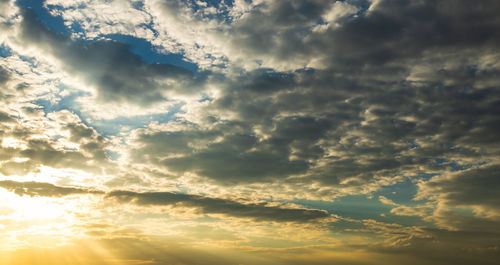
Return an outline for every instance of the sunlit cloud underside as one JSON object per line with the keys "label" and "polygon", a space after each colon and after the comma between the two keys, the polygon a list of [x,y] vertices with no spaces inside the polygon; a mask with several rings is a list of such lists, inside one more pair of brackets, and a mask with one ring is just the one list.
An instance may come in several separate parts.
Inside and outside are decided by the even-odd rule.
{"label": "sunlit cloud underside", "polygon": [[18,265],[97,264],[243,264],[276,265],[337,264],[341,265],[410,264],[497,264],[500,259],[500,133],[500,26],[498,1],[290,0],[43,0],[0,0],[0,264]]}

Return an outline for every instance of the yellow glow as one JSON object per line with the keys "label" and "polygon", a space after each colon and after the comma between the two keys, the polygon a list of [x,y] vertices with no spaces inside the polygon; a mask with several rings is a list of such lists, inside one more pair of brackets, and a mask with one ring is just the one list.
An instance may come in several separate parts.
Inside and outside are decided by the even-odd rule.
{"label": "yellow glow", "polygon": [[87,265],[122,264],[140,264],[138,263],[126,263],[112,262],[120,259],[117,258],[101,244],[99,242],[91,241],[76,241],[65,246],[45,248],[27,248],[10,251],[0,252],[0,264],[25,265],[47,264],[56,265]]}
{"label": "yellow glow", "polygon": [[27,146],[21,140],[9,137],[6,137],[2,139],[2,147],[7,148],[18,148],[23,150],[27,148]]}
{"label": "yellow glow", "polygon": [[82,231],[78,228],[81,222],[77,215],[80,213],[85,213],[89,212],[87,205],[88,203],[86,196],[72,196],[60,198],[56,198],[40,197],[36,196],[32,197],[25,195],[21,196],[0,188],[0,249],[6,250],[7,249],[12,250],[29,247],[52,247],[64,245],[71,240],[82,236]]}
{"label": "yellow glow", "polygon": [[16,205],[16,210],[15,219],[25,219],[29,220],[38,219],[54,219],[63,216],[65,212],[64,206],[56,203],[47,198],[35,198],[23,196],[24,197],[18,197],[14,199],[11,205]]}

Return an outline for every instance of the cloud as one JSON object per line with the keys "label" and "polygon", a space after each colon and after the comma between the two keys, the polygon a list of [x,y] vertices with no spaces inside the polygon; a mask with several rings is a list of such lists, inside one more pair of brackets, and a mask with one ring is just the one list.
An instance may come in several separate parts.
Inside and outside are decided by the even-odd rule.
{"label": "cloud", "polygon": [[403,205],[396,203],[393,201],[383,196],[379,196],[379,201],[384,204],[389,205],[394,207],[389,211],[393,214],[401,216],[416,216],[425,217],[430,215],[431,214],[434,207],[431,203],[426,203],[422,205],[410,206]]}
{"label": "cloud", "polygon": [[11,116],[7,113],[3,112],[0,111],[0,122],[10,122],[14,121],[14,119],[10,117]]}
{"label": "cloud", "polygon": [[198,85],[192,73],[182,68],[166,64],[147,64],[137,55],[131,52],[128,46],[118,42],[107,40],[97,41],[86,43],[79,43],[57,34],[46,28],[33,11],[26,9],[20,9],[23,18],[21,26],[22,31],[21,38],[29,47],[35,47],[44,53],[51,55],[56,61],[61,62],[64,70],[77,77],[83,79],[85,84],[96,89],[98,99],[105,102],[131,102],[141,105],[146,105],[165,100],[168,93],[174,91],[181,94],[188,94],[197,90]]}
{"label": "cloud", "polygon": [[500,184],[497,180],[498,173],[500,169],[500,165],[491,164],[454,173],[447,176],[434,178],[427,182],[420,184],[419,197],[437,196],[451,204],[459,206],[482,206],[499,211],[500,207],[496,201],[495,195],[498,188],[500,188]]}
{"label": "cloud", "polygon": [[47,115],[37,116],[41,110],[18,111],[15,116],[0,112],[0,127],[2,131],[2,145],[0,149],[0,173],[7,176],[12,175],[23,176],[39,172],[39,168],[43,166],[61,169],[77,169],[96,174],[103,174],[104,170],[112,170],[113,166],[105,152],[109,145],[109,141],[97,133],[94,129],[82,124],[80,118],[74,114],[66,111],[53,112]]}
{"label": "cloud", "polygon": [[[141,147],[132,151],[138,162],[142,159],[163,166],[174,172],[193,172],[203,176],[208,177],[221,183],[258,182],[274,178],[285,177],[289,174],[300,173],[307,169],[307,162],[303,160],[289,160],[290,151],[282,148],[282,144],[290,143],[293,139],[280,138],[261,141],[256,137],[237,124],[226,124],[222,123],[209,130],[193,128],[187,128],[181,131],[139,131],[136,140],[136,144]],[[295,124],[299,126],[302,121],[306,131],[307,126],[315,126],[316,121],[296,119]],[[300,133],[300,127],[296,127],[296,132]],[[313,132],[312,137],[316,137]]]}
{"label": "cloud", "polygon": [[115,199],[120,203],[133,203],[140,206],[168,206],[194,208],[199,209],[202,214],[221,214],[232,217],[243,218],[249,218],[259,221],[294,222],[302,223],[320,220],[330,217],[330,214],[323,210],[300,208],[294,208],[272,205],[268,203],[243,203],[228,199],[213,198],[196,195],[167,192],[148,192],[142,193],[120,190],[115,190],[108,193],[101,191],[84,188],[62,187],[48,183],[36,182],[19,182],[8,180],[0,181],[0,187],[20,195],[51,197],[60,197],[78,194],[105,194],[107,198]]}
{"label": "cloud", "polygon": [[469,264],[479,262],[486,264],[494,264],[499,255],[498,249],[495,246],[499,244],[498,234],[485,232],[486,233],[455,231],[451,231],[439,229],[425,229],[425,232],[430,236],[426,237],[411,237],[408,244],[397,247],[378,246],[369,248],[376,253],[387,254],[392,257],[397,256],[403,257],[410,262],[430,264]]}
{"label": "cloud", "polygon": [[[351,0],[334,2],[317,0],[249,1],[179,1],[74,1],[47,0],[42,7],[51,14],[61,16],[71,37],[50,30],[28,9],[21,9],[19,16],[2,17],[10,22],[5,44],[11,51],[0,63],[0,97],[3,104],[0,113],[0,174],[30,179],[48,174],[40,172],[50,167],[58,183],[77,184],[81,178],[104,191],[106,202],[118,203],[107,216],[135,231],[137,224],[167,218],[129,214],[122,206],[134,205],[150,209],[189,208],[200,214],[225,216],[218,224],[238,218],[277,222],[265,225],[274,236],[237,243],[257,249],[277,246],[285,253],[305,251],[282,247],[302,244],[315,250],[304,255],[322,254],[331,263],[318,245],[327,244],[349,248],[349,252],[375,251],[378,255],[407,258],[417,264],[447,264],[472,263],[476,259],[486,264],[498,256],[497,240],[500,215],[497,199],[500,146],[500,89],[500,39],[497,1],[436,1]],[[298,208],[275,202],[309,200],[322,200],[310,203],[329,210],[331,200],[346,195],[374,195],[377,190],[391,191],[403,180],[418,187],[414,202],[403,202],[388,195],[377,197],[385,210],[390,206],[391,215],[377,216],[378,220],[342,220],[349,224],[337,234],[319,228],[314,231],[321,235],[303,239],[286,235],[283,241],[276,229],[292,225],[317,227],[331,221],[334,217],[320,209]],[[107,35],[117,33],[140,38],[158,52],[183,54],[206,72],[193,73],[173,65],[148,63],[122,42],[107,40]],[[88,191],[83,188],[3,181],[2,185],[15,192],[32,196],[63,196]],[[91,117],[114,117],[113,124],[120,133],[106,137],[93,127],[111,121],[86,119],[88,112],[97,113]],[[91,91],[71,102],[63,100],[73,89]],[[214,225],[205,226],[194,219],[187,227],[223,232]],[[162,113],[162,118],[141,117],[140,123],[133,119],[138,109],[142,113]],[[171,223],[165,222],[153,235],[176,231]],[[371,257],[358,263],[409,263],[401,260],[382,261]],[[108,159],[110,149],[117,152],[119,159]],[[314,263],[296,259],[282,263]],[[259,237],[262,230],[251,230]]]}
{"label": "cloud", "polygon": [[[334,3],[327,1],[253,1],[249,3],[237,1],[231,5],[220,2],[207,6],[199,2],[182,1],[170,2],[149,0],[139,7],[125,1],[119,1],[104,5],[104,0],[70,4],[50,0],[49,4],[60,7],[57,12],[70,24],[76,23],[85,30],[77,33],[92,38],[114,33],[125,34],[146,39],[165,52],[183,52],[191,60],[207,68],[216,65],[235,66],[250,70],[261,67],[274,69],[278,71],[291,71],[308,67],[331,69],[342,72],[355,70],[364,65],[369,70],[386,63],[404,72],[405,60],[418,58],[428,52],[441,52],[445,49],[474,49],[476,44],[491,49],[500,39],[494,30],[497,26],[494,11],[499,3],[484,0],[480,5],[471,6],[466,0],[457,5],[455,1],[406,3],[391,1],[338,1]],[[131,19],[124,19],[124,14],[133,14]],[[472,18],[466,23],[462,17]],[[116,19],[112,22],[108,21],[111,16]],[[94,12],[104,7],[104,11]]]}
{"label": "cloud", "polygon": [[[487,161],[494,157],[498,139],[496,132],[498,107],[494,99],[500,95],[493,85],[498,67],[494,64],[496,36],[486,29],[483,35],[471,35],[470,39],[463,38],[461,31],[471,32],[483,25],[488,30],[494,22],[488,19],[493,13],[481,8],[460,9],[450,14],[445,8],[450,2],[440,5],[424,2],[416,4],[379,1],[365,12],[366,5],[356,1],[331,3],[316,1],[255,2],[247,5],[240,3],[232,7],[220,5],[215,17],[200,13],[203,7],[193,4],[149,1],[139,8],[124,3],[119,7],[111,6],[105,11],[112,13],[123,8],[152,14],[153,28],[159,31],[154,43],[160,45],[170,41],[188,45],[188,40],[212,40],[235,65],[247,64],[231,54],[234,46],[244,52],[246,57],[276,62],[262,65],[259,70],[221,73],[207,79],[205,85],[214,89],[207,102],[195,103],[202,107],[190,109],[192,102],[184,106],[185,113],[176,113],[176,119],[194,126],[174,132],[169,130],[150,132],[138,130],[128,163],[161,168],[168,177],[195,176],[223,185],[242,185],[250,183],[282,183],[315,195],[319,189],[333,197],[340,189],[352,192],[372,192],[379,180],[401,175],[411,177],[420,172],[437,174]],[[43,41],[31,44],[42,47],[63,63],[63,68],[97,87],[102,102],[127,101],[145,105],[163,99],[168,90],[158,79],[171,77],[176,90],[190,86],[193,76],[173,66],[172,75],[144,62],[129,51],[127,46],[111,41],[80,42],[61,37],[46,29],[32,15],[23,22],[24,38]],[[468,13],[472,18],[484,12],[484,23],[463,24],[456,15]],[[302,59],[311,60],[322,59],[321,66],[304,69]],[[314,32],[312,28],[325,23],[337,23],[320,32]],[[221,43],[218,34],[227,31],[233,33]],[[162,12],[173,16],[163,17],[173,23],[166,25],[160,16]],[[439,37],[427,39],[415,38],[421,34]],[[259,28],[252,28],[254,20],[261,22]],[[234,17],[227,21],[219,19],[229,14]],[[84,13],[86,4],[74,8]],[[201,45],[197,52],[204,52],[208,46]],[[447,163],[435,163],[436,159],[445,159]],[[104,73],[111,78],[98,79]],[[59,12],[72,12],[70,7]],[[183,27],[172,28],[187,21]],[[443,27],[452,29],[449,33]],[[206,39],[199,36],[213,36]]]}
{"label": "cloud", "polygon": [[396,215],[405,216],[417,216],[424,217],[428,216],[432,214],[433,206],[434,205],[427,204],[423,204],[425,205],[409,206],[405,206],[403,205],[393,208],[390,212]]}
{"label": "cloud", "polygon": [[2,85],[7,82],[10,78],[10,73],[2,67],[0,65],[0,85]]}
{"label": "cloud", "polygon": [[99,191],[81,188],[63,187],[56,186],[52,184],[47,183],[35,182],[32,181],[28,182],[19,182],[7,180],[2,180],[0,183],[0,187],[6,189],[19,195],[37,196],[52,197],[61,197],[70,195],[83,194],[98,194],[103,193]]}
{"label": "cloud", "polygon": [[123,203],[131,202],[141,206],[156,206],[169,205],[185,207],[191,207],[199,209],[201,213],[208,214],[221,214],[234,217],[243,218],[250,218],[259,221],[296,222],[308,222],[325,218],[330,216],[326,211],[320,210],[297,208],[288,208],[277,206],[273,206],[266,203],[241,203],[234,200],[205,197],[197,195],[183,194],[167,192],[152,192],[140,193],[128,191],[111,191],[106,197],[114,198]]}
{"label": "cloud", "polygon": [[446,175],[435,177],[428,181],[420,183],[417,198],[425,198],[435,200],[438,204],[436,211],[428,219],[434,221],[443,227],[452,230],[475,231],[490,231],[498,233],[497,227],[500,222],[500,209],[496,200],[496,192],[499,187],[497,178],[500,167],[496,164],[486,165],[476,167]]}
{"label": "cloud", "polygon": [[45,0],[45,6],[58,6],[57,11],[53,9],[51,14],[60,15],[65,21],[69,21],[71,25],[76,25],[83,30],[72,33],[79,37],[93,39],[99,36],[110,34],[115,34],[134,35],[140,38],[153,38],[154,32],[148,26],[151,22],[151,17],[146,13],[142,11],[138,2],[128,1],[116,1],[110,2],[81,0],[75,1]]}
{"label": "cloud", "polygon": [[[378,1],[366,11],[356,12],[363,4],[359,1],[351,1],[332,3],[328,1],[257,1],[242,8],[243,4],[234,6],[227,12],[239,14],[224,24],[216,19],[196,13],[196,7],[181,2],[169,3],[158,1],[147,1],[146,10],[151,13],[159,36],[154,42],[169,47],[173,46],[171,42],[180,44],[187,54],[196,61],[195,45],[215,57],[224,56],[233,64],[248,69],[254,69],[261,66],[282,71],[288,71],[310,66],[317,68],[333,68],[342,72],[346,70],[352,71],[360,66],[370,67],[411,58],[418,58],[424,51],[439,47],[473,47],[480,44],[489,47],[499,40],[495,30],[494,9],[498,3],[489,1],[477,6],[471,6],[465,1],[457,7],[456,2],[447,1],[437,4],[430,1],[424,1],[417,3],[402,3],[394,1]],[[474,18],[474,22],[469,23],[462,20],[464,16]],[[328,29],[317,31],[318,27],[325,27]],[[352,14],[340,20],[343,14]],[[426,39],[415,36],[428,36]],[[246,10],[242,13],[234,10]]]}
{"label": "cloud", "polygon": [[98,166],[102,163],[106,164],[107,157],[105,155],[103,150],[92,144],[89,146],[82,145],[82,149],[88,151],[91,155],[87,155],[85,152],[77,151],[62,150],[55,148],[51,142],[46,140],[31,139],[26,142],[26,149],[11,149],[11,157],[20,157],[28,160],[20,162],[12,161],[3,163],[0,169],[0,172],[5,175],[26,175],[26,174],[34,171],[38,166],[43,165],[58,168],[72,168],[86,170],[98,173],[103,169]]}
{"label": "cloud", "polygon": [[[433,90],[433,84],[398,84],[399,81],[385,81],[365,80],[361,77],[331,77],[328,71],[305,71],[290,74],[260,73],[253,72],[233,78],[219,97],[197,111],[202,120],[185,120],[198,125],[174,132],[164,129],[149,132],[137,131],[141,136],[135,139],[140,148],[133,151],[139,162],[142,158],[178,174],[190,172],[215,180],[229,183],[264,182],[282,179],[295,175],[304,175],[302,186],[317,181],[328,186],[362,186],[379,178],[399,175],[416,176],[416,172],[437,173],[452,170],[453,161],[456,165],[476,164],[489,159],[490,155],[494,155],[498,138],[495,133],[498,109],[495,102],[488,99],[498,97],[496,88],[474,90],[456,84]],[[445,159],[450,163],[435,163],[436,159]],[[449,72],[459,75],[462,70],[456,69]]]}
{"label": "cloud", "polygon": [[398,204],[391,200],[383,196],[380,196],[378,197],[380,202],[384,204],[393,206],[397,206]]}

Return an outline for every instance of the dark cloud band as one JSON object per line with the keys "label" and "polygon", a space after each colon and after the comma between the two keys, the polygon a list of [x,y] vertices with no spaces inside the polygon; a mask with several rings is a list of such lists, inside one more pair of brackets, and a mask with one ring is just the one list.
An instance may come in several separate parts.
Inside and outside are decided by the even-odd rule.
{"label": "dark cloud band", "polygon": [[330,216],[326,211],[321,210],[298,208],[288,208],[277,206],[273,206],[266,203],[249,203],[247,204],[228,199],[213,198],[196,195],[167,192],[154,192],[140,193],[129,191],[113,191],[106,193],[99,191],[82,188],[62,187],[48,183],[32,182],[20,182],[5,180],[0,182],[0,187],[4,188],[19,195],[51,197],[60,197],[81,194],[105,194],[107,198],[111,198],[115,199],[120,203],[132,203],[142,206],[175,206],[193,208],[199,209],[201,213],[208,214],[220,214],[240,218],[250,218],[259,221],[294,222],[300,223],[323,219]]}
{"label": "dark cloud band", "polygon": [[61,187],[49,183],[33,182],[20,182],[5,180],[0,182],[0,187],[6,189],[19,195],[37,196],[50,197],[61,197],[70,195],[83,194],[103,194],[103,192],[99,191],[81,188]]}
{"label": "dark cloud band", "polygon": [[306,222],[321,219],[330,216],[326,211],[322,210],[291,208],[286,208],[268,205],[267,203],[254,203],[246,204],[227,199],[212,198],[195,195],[183,194],[179,194],[168,192],[159,192],[139,193],[127,191],[114,191],[106,195],[116,199],[121,202],[131,202],[143,206],[157,206],[166,205],[188,207],[193,207],[199,209],[202,213],[209,214],[222,214],[235,217],[244,218],[249,218],[261,221],[296,222]]}

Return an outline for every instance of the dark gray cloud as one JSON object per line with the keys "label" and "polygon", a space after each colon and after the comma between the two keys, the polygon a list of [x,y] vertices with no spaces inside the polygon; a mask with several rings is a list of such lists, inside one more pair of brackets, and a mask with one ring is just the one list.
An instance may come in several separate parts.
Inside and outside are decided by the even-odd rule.
{"label": "dark gray cloud", "polygon": [[14,120],[8,113],[0,111],[0,123],[9,122],[13,122]]}
{"label": "dark gray cloud", "polygon": [[[7,164],[2,164],[0,171],[3,174],[9,175],[13,174],[24,173],[23,175],[30,172],[38,166],[43,165],[58,168],[71,168],[87,170],[98,173],[103,169],[98,166],[101,163],[106,163],[107,158],[106,157],[103,149],[90,148],[90,154],[86,154],[80,151],[70,150],[61,150],[54,147],[51,142],[44,140],[32,139],[27,142],[27,149],[15,149],[13,154],[23,158],[28,158],[29,160],[22,162],[16,162],[12,161]],[[89,165],[88,161],[95,161],[96,165]],[[81,147],[85,150],[85,145]]]}
{"label": "dark gray cloud", "polygon": [[[203,177],[207,177],[222,183],[228,184],[269,181],[278,178],[284,178],[292,174],[298,174],[304,172],[309,167],[306,158],[318,156],[322,150],[314,144],[322,133],[321,128],[325,122],[306,118],[289,118],[284,121],[282,126],[276,128],[277,136],[261,142],[258,137],[249,131],[244,123],[242,127],[237,123],[220,123],[210,130],[194,128],[177,132],[148,132],[140,133],[136,140],[141,147],[131,152],[138,161],[151,162],[179,173],[188,172],[194,172]],[[296,134],[300,134],[309,129],[314,130],[309,132],[309,138],[299,139],[295,142]],[[288,145],[296,148],[300,157],[293,159],[288,158],[293,153]]]}
{"label": "dark gray cloud", "polygon": [[89,42],[79,42],[66,38],[51,31],[39,20],[34,12],[28,9],[21,9],[23,18],[21,26],[22,32],[22,38],[28,45],[32,45],[52,55],[63,63],[64,69],[81,78],[89,85],[93,86],[97,89],[99,98],[104,101],[128,101],[143,105],[165,100],[164,91],[176,91],[183,94],[192,92],[198,89],[202,78],[196,81],[191,72],[182,68],[167,64],[147,64],[137,55],[131,52],[128,46],[119,42],[106,40]]}
{"label": "dark gray cloud", "polygon": [[7,82],[10,78],[11,76],[9,72],[2,67],[0,65],[0,85],[2,85]]}
{"label": "dark gray cloud", "polygon": [[[355,178],[350,185],[362,185],[372,181],[375,176],[389,176],[450,170],[454,161],[464,166],[489,160],[498,153],[498,137],[496,133],[500,111],[498,107],[499,90],[495,88],[474,89],[460,84],[447,85],[437,82],[425,84],[401,83],[397,81],[390,81],[367,83],[362,78],[358,80],[345,77],[330,77],[326,71],[306,71],[289,74],[281,78],[284,82],[266,82],[260,86],[256,76],[255,86],[250,82],[251,76],[244,77],[241,87],[237,85],[237,79],[223,96],[215,101],[206,111],[211,115],[228,112],[235,114],[233,122],[211,121],[224,125],[212,126],[207,132],[204,128],[182,130],[175,132],[158,132],[142,134],[137,140],[146,146],[133,152],[139,157],[150,157],[150,161],[180,173],[190,171],[221,182],[238,183],[270,181],[296,174],[306,174],[310,176],[305,182],[315,179],[328,185],[339,185],[344,179]],[[461,69],[448,71],[457,75],[461,73]],[[447,162],[436,164],[436,158]],[[265,137],[259,135],[254,132],[259,130]]]}
{"label": "dark gray cloud", "polygon": [[212,198],[196,195],[172,193],[170,192],[154,192],[140,193],[128,191],[113,191],[106,195],[121,202],[132,202],[138,205],[145,206],[155,206],[168,205],[186,207],[193,207],[199,209],[201,213],[210,214],[221,214],[241,218],[249,218],[261,221],[296,222],[305,222],[322,219],[330,216],[326,211],[320,210],[297,208],[288,208],[277,206],[273,206],[266,203],[242,203],[227,199]]}
{"label": "dark gray cloud", "polygon": [[[231,26],[229,43],[235,44],[250,55],[265,55],[284,62],[306,58],[321,58],[323,69],[306,69],[283,73],[263,69],[216,81],[224,92],[206,109],[213,123],[222,122],[218,117],[226,113],[234,113],[234,119],[225,125],[209,129],[192,129],[175,132],[160,132],[141,135],[136,141],[145,145],[132,152],[137,162],[152,162],[178,174],[189,172],[226,184],[273,181],[295,175],[305,175],[304,184],[314,180],[329,186],[337,186],[350,178],[349,184],[358,186],[374,181],[377,177],[451,170],[453,162],[466,166],[492,160],[498,153],[499,91],[495,84],[499,69],[495,64],[484,61],[498,53],[499,36],[495,29],[498,23],[494,10],[498,8],[498,2],[484,1],[472,6],[467,2],[444,1],[437,3],[430,1],[411,2],[380,1],[368,11],[369,2],[363,1],[347,2],[361,9],[358,14],[341,18],[336,25],[321,31],[310,31],[331,7],[331,1],[281,1],[261,4]],[[25,39],[45,48],[65,63],[67,69],[98,85],[101,98],[105,100],[129,100],[142,104],[162,98],[156,78],[172,78],[181,83],[193,77],[172,66],[146,64],[118,42],[99,42],[81,45],[50,32],[25,9],[23,29]],[[439,158],[447,163],[435,163]],[[263,135],[255,134],[258,129]]]}
{"label": "dark gray cloud", "polygon": [[[473,4],[467,1],[442,1],[438,3],[433,1],[407,2],[388,0],[378,1],[376,6],[369,12],[344,20],[339,27],[330,29],[322,33],[311,33],[307,38],[303,38],[296,27],[289,27],[290,34],[282,34],[288,37],[293,35],[292,39],[280,38],[288,47],[272,45],[282,50],[284,56],[326,56],[329,65],[339,71],[355,71],[362,67],[369,69],[373,66],[378,68],[382,65],[392,65],[396,62],[413,58],[417,58],[427,51],[434,50],[456,50],[473,48],[495,49],[500,40],[500,35],[495,29],[499,23],[496,17],[496,10],[500,9],[498,2],[486,0]],[[258,12],[254,15],[262,21],[269,22],[260,24],[272,25],[271,19],[278,17],[286,10],[291,14],[302,14],[299,10],[300,5],[294,5],[297,9],[293,10],[278,8],[272,10],[277,13],[265,14],[264,18],[260,17]],[[318,19],[319,12],[307,12],[305,17],[309,18],[308,23],[301,23],[302,28]],[[314,5],[321,5],[316,9],[325,10],[329,1],[309,1]],[[253,31],[259,36],[259,28]],[[289,6],[294,1],[285,1]],[[243,28],[250,28],[251,22]],[[396,66],[405,69],[405,65]]]}
{"label": "dark gray cloud", "polygon": [[7,180],[2,180],[0,183],[0,187],[6,189],[19,195],[37,196],[50,197],[60,197],[77,194],[98,194],[103,193],[99,191],[81,188],[61,187],[49,183],[33,182],[19,182]]}
{"label": "dark gray cloud", "polygon": [[[485,1],[473,6],[468,3],[422,1],[417,3],[394,1],[381,1],[373,10],[345,20],[337,27],[320,34],[313,34],[308,38],[299,38],[286,42],[296,46],[293,51],[284,49],[290,59],[305,53],[312,57],[316,51],[328,60],[326,69],[297,72],[286,76],[280,84],[254,82],[260,89],[234,84],[225,96],[216,102],[221,111],[228,109],[239,114],[241,122],[272,128],[279,126],[279,116],[290,113],[299,113],[309,118],[325,118],[331,125],[318,141],[317,154],[324,154],[326,149],[332,151],[329,156],[314,162],[323,162],[311,172],[311,176],[328,184],[337,184],[346,178],[357,177],[357,181],[351,182],[361,185],[377,176],[393,176],[405,171],[421,172],[450,169],[450,164],[444,163],[437,165],[434,159],[485,161],[498,154],[498,139],[499,88],[489,80],[497,80],[498,66],[480,67],[482,58],[498,55],[499,33],[493,29],[499,25],[494,10],[500,9],[497,2]],[[272,19],[283,17],[272,7],[270,13],[257,12],[248,14],[247,21],[253,16],[261,18],[261,25]],[[286,3],[298,9],[279,9],[297,15],[302,14],[292,0]],[[424,69],[420,80],[408,80],[416,72],[416,66]],[[309,137],[305,133],[293,136],[298,140]],[[310,12],[311,20],[317,19],[318,13]],[[289,142],[283,142],[283,148],[293,148]],[[316,1],[314,5],[326,5],[326,2]],[[255,29],[256,34],[268,32]],[[463,17],[474,18],[470,23]],[[266,52],[273,49],[257,49]],[[264,95],[254,91],[265,91]],[[270,34],[279,40],[283,38]]]}
{"label": "dark gray cloud", "polygon": [[[390,0],[375,1],[357,0],[339,2],[311,0],[301,1],[289,0],[287,1],[264,1],[242,16],[221,28],[224,48],[220,51],[237,64],[242,60],[247,64],[264,61],[264,66],[290,70],[301,68],[307,65],[320,65],[341,72],[355,72],[363,68],[389,77],[388,72],[378,71],[381,65],[391,66],[392,70],[390,74],[405,73],[406,61],[411,58],[418,58],[428,51],[459,50],[481,47],[494,50],[500,39],[497,31],[498,23],[495,11],[499,9],[498,3],[491,0],[479,1],[477,5],[466,1],[441,1],[437,3],[433,1],[405,2]],[[174,16],[185,13],[183,2],[164,2],[163,16]],[[194,21],[177,18],[176,22],[193,23],[193,27],[199,26]],[[194,38],[201,46],[208,45],[203,39]]]}
{"label": "dark gray cloud", "polygon": [[[472,6],[468,3],[422,1],[417,3],[390,1],[381,1],[369,11],[341,20],[338,25],[323,32],[307,33],[306,28],[314,25],[330,3],[326,1],[285,1],[278,3],[266,3],[251,11],[232,28],[232,42],[241,39],[241,49],[247,49],[249,54],[266,54],[271,57],[286,53],[283,60],[319,56],[324,59],[324,70],[312,69],[283,73],[262,70],[247,73],[224,82],[224,94],[213,102],[210,110],[216,113],[232,113],[243,130],[238,133],[255,139],[243,146],[237,137],[231,138],[224,134],[224,140],[206,148],[186,150],[181,157],[167,158],[157,162],[176,172],[191,171],[218,181],[232,178],[235,183],[270,181],[296,174],[306,174],[305,185],[314,179],[328,185],[338,185],[348,178],[350,185],[362,186],[381,176],[410,175],[448,171],[495,159],[498,154],[499,92],[494,80],[498,80],[498,66],[490,58],[497,56],[499,40],[497,31],[493,30],[498,24],[494,10],[499,8],[497,3],[488,0]],[[257,129],[266,134],[266,140],[253,133]],[[284,131],[287,121],[297,130]],[[305,126],[299,122],[307,120],[318,122]],[[349,3],[367,7],[367,3],[358,2]],[[470,23],[462,17],[475,18]],[[197,140],[191,137],[187,140],[193,143]],[[231,170],[232,165],[242,171]],[[293,167],[294,162],[301,166]],[[287,168],[278,167],[289,164]]]}
{"label": "dark gray cloud", "polygon": [[[71,123],[64,126],[70,131],[71,135],[70,140],[74,142],[79,142],[83,139],[96,138],[98,137],[97,134],[94,129],[88,127],[83,124],[79,124]],[[102,135],[100,139],[101,141],[103,140]]]}
{"label": "dark gray cloud", "polygon": [[483,233],[499,233],[500,222],[499,218],[500,214],[500,209],[497,202],[498,198],[497,191],[499,187],[498,176],[498,172],[500,168],[497,164],[487,164],[482,166],[434,177],[429,181],[420,183],[417,198],[435,200],[438,206],[432,215],[426,219],[434,221],[440,227],[452,230]]}
{"label": "dark gray cloud", "polygon": [[500,169],[500,165],[486,165],[482,167],[469,169],[458,173],[453,174],[451,178],[444,178],[430,181],[425,183],[423,188],[433,190],[433,193],[437,194],[451,204],[458,206],[483,206],[497,210],[500,214],[500,206],[498,203],[498,191],[500,188],[500,181],[498,180]]}

